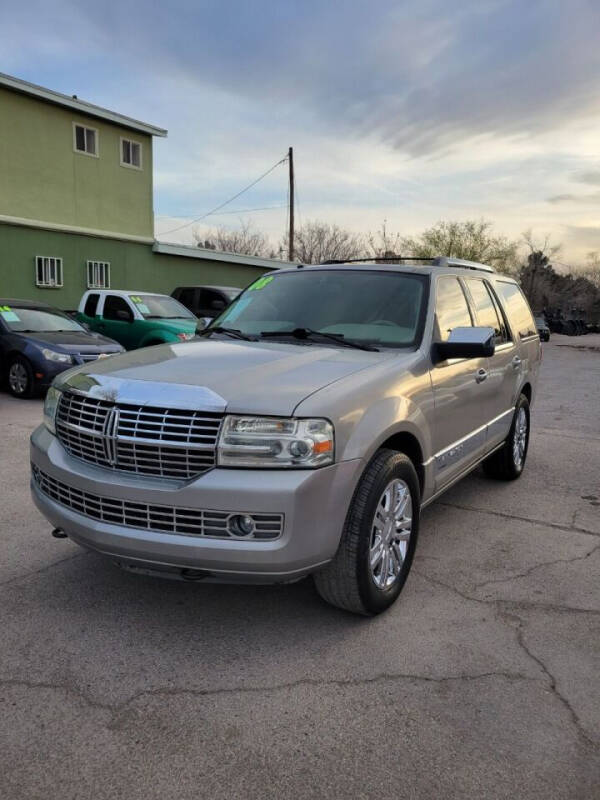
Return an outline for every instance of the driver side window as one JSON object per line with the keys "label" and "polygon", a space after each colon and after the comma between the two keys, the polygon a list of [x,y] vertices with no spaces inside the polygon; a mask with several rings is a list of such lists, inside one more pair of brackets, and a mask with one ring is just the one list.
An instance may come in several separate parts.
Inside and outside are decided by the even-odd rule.
{"label": "driver side window", "polygon": [[123,311],[132,316],[134,315],[125,299],[116,295],[109,295],[105,297],[103,315],[105,319],[119,320],[118,311]]}
{"label": "driver side window", "polygon": [[472,327],[473,323],[467,301],[462,287],[458,279],[453,276],[441,276],[437,282],[436,309],[435,315],[438,341],[447,341],[452,330],[457,327]]}

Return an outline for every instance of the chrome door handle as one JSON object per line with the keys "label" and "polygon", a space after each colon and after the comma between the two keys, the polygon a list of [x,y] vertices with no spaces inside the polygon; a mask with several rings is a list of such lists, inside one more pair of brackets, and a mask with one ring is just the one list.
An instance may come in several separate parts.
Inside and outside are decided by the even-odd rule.
{"label": "chrome door handle", "polygon": [[481,368],[477,371],[475,378],[476,382],[479,383],[483,382],[488,376],[488,373],[485,369]]}
{"label": "chrome door handle", "polygon": [[515,356],[512,361],[513,368],[516,370],[517,369],[521,366],[522,360],[519,356]]}

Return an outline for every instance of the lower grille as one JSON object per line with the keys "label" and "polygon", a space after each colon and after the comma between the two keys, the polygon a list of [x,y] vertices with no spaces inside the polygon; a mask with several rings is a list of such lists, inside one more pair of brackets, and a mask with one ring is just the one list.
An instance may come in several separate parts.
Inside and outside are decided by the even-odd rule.
{"label": "lower grille", "polygon": [[[228,519],[240,513],[236,512],[193,509],[135,502],[96,495],[70,486],[51,477],[32,463],[32,472],[34,480],[41,492],[61,505],[69,508],[85,516],[111,524],[134,528],[191,536],[214,538],[241,539],[228,531]],[[252,513],[247,515],[254,520],[254,534],[243,539],[264,540],[273,540],[281,535],[283,528],[283,514]]]}

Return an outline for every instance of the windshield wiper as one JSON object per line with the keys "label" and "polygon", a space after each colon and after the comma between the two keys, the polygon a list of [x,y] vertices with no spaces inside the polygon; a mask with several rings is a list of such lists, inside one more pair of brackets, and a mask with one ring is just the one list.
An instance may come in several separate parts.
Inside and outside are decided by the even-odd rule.
{"label": "windshield wiper", "polygon": [[233,338],[249,341],[257,341],[257,337],[251,336],[244,333],[241,330],[237,329],[220,326],[213,326],[199,333],[200,336],[208,336],[212,333],[220,333],[231,336]]}
{"label": "windshield wiper", "polygon": [[367,351],[379,352],[379,349],[371,345],[347,338],[342,334],[338,334],[323,332],[309,328],[300,327],[293,330],[283,331],[278,330],[274,331],[265,331],[261,332],[261,337],[291,337],[302,340],[311,339],[317,336],[333,341],[339,345],[346,346]]}

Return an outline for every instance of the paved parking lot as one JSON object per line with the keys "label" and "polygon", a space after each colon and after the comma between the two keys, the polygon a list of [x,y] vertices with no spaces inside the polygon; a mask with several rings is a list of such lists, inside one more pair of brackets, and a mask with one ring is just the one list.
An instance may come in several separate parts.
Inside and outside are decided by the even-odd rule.
{"label": "paved parking lot", "polygon": [[183,584],[124,574],[102,558],[50,537],[50,528],[29,501],[27,438],[41,416],[41,400],[15,401],[0,393],[2,515],[0,519],[0,797],[15,800],[90,798],[380,798],[593,798],[600,790],[600,335],[572,338],[556,336],[546,345],[527,469],[519,482],[504,485],[486,480],[478,470],[424,512],[417,558],[401,599],[389,613],[368,621],[323,605],[308,580],[288,587],[240,587]]}

